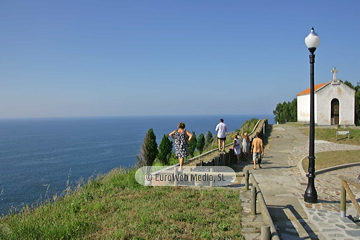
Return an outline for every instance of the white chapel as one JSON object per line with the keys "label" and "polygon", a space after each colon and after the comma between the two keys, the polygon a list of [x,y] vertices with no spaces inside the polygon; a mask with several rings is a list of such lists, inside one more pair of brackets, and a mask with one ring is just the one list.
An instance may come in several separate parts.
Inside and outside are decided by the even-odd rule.
{"label": "white chapel", "polygon": [[[315,125],[355,125],[355,90],[340,81],[336,77],[337,70],[334,67],[332,71],[334,79],[329,82],[318,84],[314,86],[314,101]],[[297,94],[297,114],[298,122],[310,122],[310,88]]]}

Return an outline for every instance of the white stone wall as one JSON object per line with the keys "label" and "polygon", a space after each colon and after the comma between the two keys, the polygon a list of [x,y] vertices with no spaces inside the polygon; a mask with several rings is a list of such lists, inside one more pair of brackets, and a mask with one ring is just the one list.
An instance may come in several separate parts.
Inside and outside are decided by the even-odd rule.
{"label": "white stone wall", "polygon": [[297,96],[297,118],[298,122],[309,122],[310,116],[310,95],[308,94],[303,95]]}
{"label": "white stone wall", "polygon": [[355,103],[355,91],[346,85],[340,82],[341,83],[335,85],[331,83],[325,87],[316,92],[316,97],[319,104],[315,105],[316,107],[316,118],[315,122],[319,125],[331,125],[331,101],[335,98],[339,100],[339,125],[354,125]]}
{"label": "white stone wall", "polygon": [[[298,122],[302,122],[309,123],[310,121],[310,94],[307,94],[303,95],[297,96],[297,105],[298,111],[297,109]],[[314,98],[314,113],[315,117],[314,118],[315,124],[317,124],[317,107],[316,109],[317,103],[317,96],[315,93]]]}

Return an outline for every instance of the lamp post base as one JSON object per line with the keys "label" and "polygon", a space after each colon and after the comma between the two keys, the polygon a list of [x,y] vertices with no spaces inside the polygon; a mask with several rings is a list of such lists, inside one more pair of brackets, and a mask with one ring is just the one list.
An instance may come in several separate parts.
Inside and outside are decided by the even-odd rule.
{"label": "lamp post base", "polygon": [[317,191],[316,190],[314,184],[314,177],[309,177],[309,180],[307,188],[304,195],[304,201],[308,203],[317,203],[318,201]]}
{"label": "lamp post base", "polygon": [[313,196],[308,196],[304,195],[304,201],[308,203],[318,203],[318,200],[317,195]]}

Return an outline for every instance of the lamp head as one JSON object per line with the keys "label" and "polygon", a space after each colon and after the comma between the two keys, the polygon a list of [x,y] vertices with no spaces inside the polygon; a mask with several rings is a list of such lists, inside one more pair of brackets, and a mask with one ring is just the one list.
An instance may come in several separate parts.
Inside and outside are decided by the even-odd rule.
{"label": "lamp head", "polygon": [[315,33],[314,28],[312,28],[310,33],[309,34],[305,39],[305,43],[307,47],[311,53],[315,52],[315,51],[318,46],[320,42],[320,37]]}

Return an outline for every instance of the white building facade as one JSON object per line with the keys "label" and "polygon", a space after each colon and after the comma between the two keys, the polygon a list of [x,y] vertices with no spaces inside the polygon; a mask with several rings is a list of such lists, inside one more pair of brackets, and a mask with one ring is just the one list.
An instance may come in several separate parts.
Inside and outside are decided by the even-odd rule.
{"label": "white building facade", "polygon": [[[333,80],[327,83],[319,84],[314,86],[314,100],[315,124],[320,125],[355,125],[355,90],[335,78],[337,71],[335,67],[332,71],[334,75]],[[310,88],[296,95],[297,97],[297,112],[298,122],[310,122]]]}

